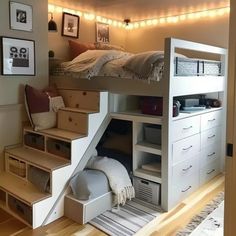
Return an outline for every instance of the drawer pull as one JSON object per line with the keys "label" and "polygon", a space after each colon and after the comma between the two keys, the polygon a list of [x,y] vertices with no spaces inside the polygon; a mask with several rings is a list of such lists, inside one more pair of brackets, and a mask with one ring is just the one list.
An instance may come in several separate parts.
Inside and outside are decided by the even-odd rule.
{"label": "drawer pull", "polygon": [[209,119],[208,122],[212,122],[216,120],[214,117],[213,119]]}
{"label": "drawer pull", "polygon": [[208,175],[214,172],[216,170],[214,169],[210,170],[212,171],[207,172]]}
{"label": "drawer pull", "polygon": [[216,154],[217,153],[213,152],[207,155],[208,157],[212,156]]}
{"label": "drawer pull", "polygon": [[215,136],[217,135],[212,135],[210,136],[206,137],[209,139],[216,137]]}
{"label": "drawer pull", "polygon": [[183,127],[183,130],[187,130],[193,128],[192,124],[191,126],[187,127]]}
{"label": "drawer pull", "polygon": [[188,166],[190,167],[184,168],[181,170],[185,172],[192,168],[192,165]]}
{"label": "drawer pull", "polygon": [[183,151],[185,151],[190,149],[194,146],[191,145],[190,146],[186,148],[182,148]]}
{"label": "drawer pull", "polygon": [[184,190],[181,191],[182,193],[187,192],[190,188],[191,190],[192,186],[190,186]]}

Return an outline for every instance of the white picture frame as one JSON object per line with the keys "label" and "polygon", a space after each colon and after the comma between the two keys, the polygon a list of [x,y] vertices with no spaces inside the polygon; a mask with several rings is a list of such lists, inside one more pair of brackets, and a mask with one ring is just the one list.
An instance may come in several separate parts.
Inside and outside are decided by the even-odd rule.
{"label": "white picture frame", "polygon": [[1,51],[2,71],[2,75],[35,75],[35,44],[34,40],[29,40],[7,37],[1,37]]}
{"label": "white picture frame", "polygon": [[28,31],[32,31],[33,29],[33,25],[32,21],[33,13],[32,6],[30,5],[28,5],[17,2],[10,1],[10,29],[17,30]]}

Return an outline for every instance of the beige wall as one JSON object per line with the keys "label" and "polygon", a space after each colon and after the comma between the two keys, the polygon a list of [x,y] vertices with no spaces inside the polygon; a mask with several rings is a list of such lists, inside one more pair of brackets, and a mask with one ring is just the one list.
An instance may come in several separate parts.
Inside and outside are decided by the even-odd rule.
{"label": "beige wall", "polygon": [[[81,42],[89,42],[94,43],[95,41],[95,33],[96,25],[95,21],[92,21],[86,20],[82,17],[80,18],[79,31],[79,38],[75,38],[63,36],[61,36],[62,20],[62,13],[60,12],[54,12],[53,16],[58,28],[58,32],[49,32],[48,35],[48,39],[49,49],[54,51],[55,53],[55,58],[64,59],[69,59],[69,53],[68,40],[73,40]],[[110,26],[109,28],[109,32],[110,44],[113,44],[121,46],[125,46],[126,42],[126,30],[122,28],[119,28]],[[56,0],[52,1],[48,1],[53,4],[66,7],[70,9],[79,10],[75,5],[71,5],[68,1],[63,1],[63,6],[61,1],[57,1]]]}
{"label": "beige wall", "polygon": [[24,106],[18,105],[24,103],[23,94],[23,90],[26,83],[39,88],[44,87],[48,85],[48,48],[47,25],[47,0],[34,1],[30,0],[20,0],[21,3],[32,5],[33,9],[33,32],[28,32],[16,30],[11,30],[9,27],[9,0],[1,0],[0,15],[1,20],[0,33],[1,36],[35,40],[35,50],[36,72],[36,76],[6,76],[0,75],[0,166],[2,170],[2,151],[5,146],[14,144],[20,141],[21,135],[22,121],[27,119],[24,112]]}
{"label": "beige wall", "polygon": [[223,47],[228,48],[228,31],[229,25],[228,14],[227,16],[216,18],[208,18],[204,20],[189,21],[173,24],[164,24],[159,26],[153,27],[143,28],[131,31],[128,31],[126,48],[127,48],[132,52],[136,52],[150,50],[163,50],[164,46],[164,38],[168,37],[172,37],[195,41]]}

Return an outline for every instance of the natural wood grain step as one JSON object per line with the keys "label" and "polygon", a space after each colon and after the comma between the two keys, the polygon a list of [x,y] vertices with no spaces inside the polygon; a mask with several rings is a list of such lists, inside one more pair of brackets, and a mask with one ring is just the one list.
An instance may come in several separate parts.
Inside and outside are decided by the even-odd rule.
{"label": "natural wood grain step", "polygon": [[6,172],[2,172],[1,174],[0,172],[0,189],[9,193],[29,205],[33,205],[35,203],[47,198],[51,196],[49,193],[44,193],[40,191],[31,183],[21,179],[13,175]]}
{"label": "natural wood grain step", "polygon": [[22,160],[28,162],[28,163],[43,169],[45,170],[52,171],[62,167],[66,166],[70,164],[70,161],[64,158],[58,158],[53,156],[39,151],[24,147],[17,147],[19,148],[7,149],[6,152],[7,154],[13,157],[17,157],[17,158]]}
{"label": "natural wood grain step", "polygon": [[82,109],[67,107],[63,108],[60,108],[60,110],[67,111],[75,112],[80,113],[90,114],[97,113],[97,111],[93,110],[86,109]]}

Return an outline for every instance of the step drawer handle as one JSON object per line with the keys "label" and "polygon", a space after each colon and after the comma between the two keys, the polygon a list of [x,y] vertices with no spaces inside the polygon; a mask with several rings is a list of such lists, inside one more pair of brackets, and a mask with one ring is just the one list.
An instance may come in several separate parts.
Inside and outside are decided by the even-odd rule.
{"label": "step drawer handle", "polygon": [[182,148],[183,151],[185,151],[190,149],[194,146],[191,145],[190,146],[186,148]]}
{"label": "step drawer handle", "polygon": [[187,130],[193,128],[192,124],[191,126],[187,127],[183,127],[183,130]]}
{"label": "step drawer handle", "polygon": [[207,155],[208,157],[212,156],[216,154],[217,153],[213,152]]}
{"label": "step drawer handle", "polygon": [[212,122],[216,120],[214,117],[213,119],[209,119],[208,122]]}
{"label": "step drawer handle", "polygon": [[209,139],[216,137],[215,136],[217,135],[212,135],[210,136],[206,137]]}
{"label": "step drawer handle", "polygon": [[214,169],[210,170],[212,171],[207,172],[208,175],[214,172],[216,170]]}
{"label": "step drawer handle", "polygon": [[192,168],[192,165],[188,166],[190,167],[184,168],[181,170],[185,172]]}
{"label": "step drawer handle", "polygon": [[191,190],[192,186],[190,186],[184,190],[181,191],[182,193],[187,192],[190,188]]}

